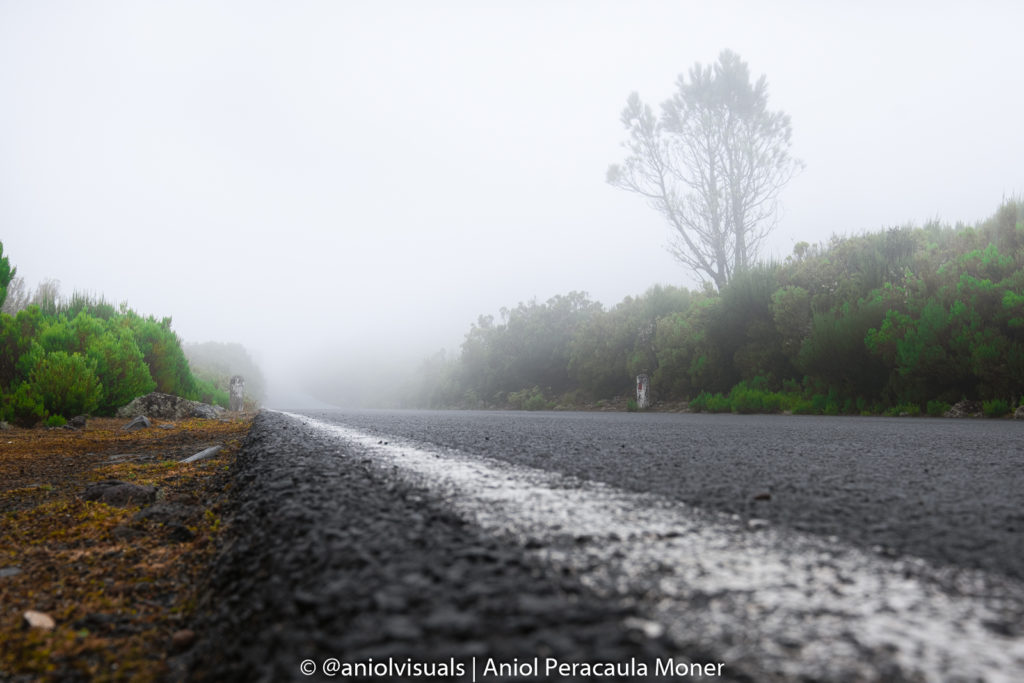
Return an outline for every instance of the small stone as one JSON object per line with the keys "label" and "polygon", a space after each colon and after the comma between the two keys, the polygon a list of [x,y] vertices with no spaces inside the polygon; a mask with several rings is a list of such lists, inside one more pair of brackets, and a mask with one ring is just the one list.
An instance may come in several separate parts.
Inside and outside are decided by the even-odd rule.
{"label": "small stone", "polygon": [[164,527],[167,532],[167,537],[170,541],[177,542],[189,542],[195,539],[195,533],[182,524],[174,523],[164,525]]}
{"label": "small stone", "polygon": [[141,429],[152,427],[150,420],[145,416],[138,416],[133,419],[122,427],[120,431],[135,431]]}
{"label": "small stone", "polygon": [[125,507],[131,505],[145,505],[153,502],[156,497],[156,488],[152,486],[133,484],[118,480],[105,480],[87,486],[82,495],[83,500],[101,502],[114,506]]}
{"label": "small stone", "polygon": [[469,612],[461,611],[451,607],[442,607],[435,610],[427,617],[425,624],[430,631],[466,635],[471,634],[479,625],[478,617]]}
{"label": "small stone", "polygon": [[423,634],[422,629],[414,622],[409,618],[405,616],[393,616],[386,619],[384,623],[384,630],[387,635],[397,640],[409,640],[413,641],[421,638]]}
{"label": "small stone", "polygon": [[628,629],[640,631],[648,638],[653,639],[659,638],[665,633],[665,627],[658,622],[636,617],[629,617],[624,620],[623,625]]}
{"label": "small stone", "polygon": [[0,568],[0,578],[6,578],[15,576],[23,572],[19,566],[8,566]]}
{"label": "small stone", "polygon": [[770,501],[772,496],[770,492],[759,492],[753,496],[753,500],[758,501]]}
{"label": "small stone", "polygon": [[129,542],[145,535],[143,531],[124,525],[118,525],[113,528],[110,533],[111,537],[118,541]]}
{"label": "small stone", "polygon": [[374,593],[373,598],[375,606],[382,611],[393,612],[400,612],[405,611],[408,607],[408,600],[402,592],[391,589],[383,589]]}
{"label": "small stone", "polygon": [[52,631],[56,625],[55,621],[47,614],[36,610],[28,610],[23,613],[23,623],[26,628],[37,628],[46,631]]}
{"label": "small stone", "polygon": [[174,633],[171,640],[172,648],[175,652],[180,652],[190,647],[196,639],[196,633],[190,629],[182,629]]}
{"label": "small stone", "polygon": [[173,502],[159,502],[145,508],[136,513],[132,518],[133,522],[149,521],[161,524],[184,524],[200,514],[202,510],[200,506]]}
{"label": "small stone", "polygon": [[210,458],[217,454],[223,447],[222,445],[217,445],[201,451],[180,461],[182,463],[189,463],[196,462]]}

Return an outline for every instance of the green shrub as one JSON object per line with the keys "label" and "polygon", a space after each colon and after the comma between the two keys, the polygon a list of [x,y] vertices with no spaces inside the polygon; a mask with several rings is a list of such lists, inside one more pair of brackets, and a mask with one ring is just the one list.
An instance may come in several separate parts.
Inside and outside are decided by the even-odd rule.
{"label": "green shrub", "polygon": [[945,415],[945,413],[949,411],[951,407],[949,403],[937,400],[931,400],[927,402],[926,411],[929,416],[936,417],[941,417]]}
{"label": "green shrub", "polygon": [[540,410],[549,410],[554,406],[544,396],[539,387],[534,387],[513,392],[508,395],[508,403],[511,408],[519,410],[537,411]]}
{"label": "green shrub", "polygon": [[103,387],[98,409],[101,414],[112,415],[116,409],[128,403],[134,398],[147,394],[157,388],[142,355],[130,331],[122,330],[117,333],[108,331],[94,339],[87,351],[87,357],[95,363],[96,373]]}
{"label": "green shrub", "polygon": [[94,371],[94,366],[88,363],[82,355],[77,353],[69,354],[63,351],[55,351],[46,354],[31,372],[30,381],[42,399],[44,407],[52,414],[67,415],[75,415],[91,413],[97,408],[102,392],[102,386]]}
{"label": "green shrub", "polygon": [[637,412],[639,408],[638,407],[638,402],[634,399],[627,399],[626,410],[629,412]]}
{"label": "green shrub", "polygon": [[689,402],[689,409],[694,412],[703,412],[707,411],[707,403],[710,396],[707,392],[701,392]]}
{"label": "green shrub", "polygon": [[[760,413],[778,413],[782,408],[785,399],[780,393],[768,391],[762,388],[754,388],[745,382],[739,382],[729,394],[729,400],[732,412],[743,414]],[[755,379],[751,384],[757,384]]]}
{"label": "green shrub", "polygon": [[228,392],[218,388],[209,380],[196,378],[196,390],[197,400],[213,405],[218,405],[227,409],[230,404],[230,398]]}
{"label": "green shrub", "polygon": [[691,410],[697,412],[725,413],[732,412],[732,404],[729,398],[722,395],[721,393],[711,394],[707,392],[701,392],[689,404]]}
{"label": "green shrub", "polygon": [[983,401],[983,414],[987,417],[994,418],[1003,416],[1010,412],[1010,407],[1007,401],[1000,399],[993,399],[989,400]]}
{"label": "green shrub", "polygon": [[802,399],[798,399],[792,406],[791,410],[794,415],[821,415],[821,409],[815,406],[815,404],[812,400]]}
{"label": "green shrub", "polygon": [[12,394],[4,396],[5,412],[5,420],[9,420],[21,427],[31,427],[43,419],[46,414],[42,398],[34,387],[27,382],[22,382]]}
{"label": "green shrub", "polygon": [[708,404],[708,411],[714,413],[727,413],[732,412],[732,405],[728,397],[724,396],[720,393],[716,393],[710,397]]}
{"label": "green shrub", "polygon": [[63,416],[59,415],[52,415],[46,419],[45,423],[47,427],[62,427],[67,424],[66,420]]}

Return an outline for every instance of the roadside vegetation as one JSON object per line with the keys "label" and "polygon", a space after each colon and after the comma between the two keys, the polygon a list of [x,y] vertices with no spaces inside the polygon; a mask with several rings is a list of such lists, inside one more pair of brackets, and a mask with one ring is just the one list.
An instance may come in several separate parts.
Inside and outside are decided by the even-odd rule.
{"label": "roadside vegetation", "polygon": [[59,297],[59,286],[53,281],[44,281],[30,298],[0,247],[0,333],[0,420],[27,427],[41,422],[58,427],[71,417],[82,414],[109,415],[138,396],[156,391],[228,407],[228,393],[211,379],[195,377],[169,318],[143,317],[123,304],[115,306],[100,297],[77,293],[66,299]]}
{"label": "roadside vegetation", "polygon": [[760,263],[736,273],[720,290],[658,286],[607,309],[579,291],[502,310],[499,321],[483,315],[472,325],[456,358],[439,355],[425,361],[407,402],[418,406],[540,409],[583,406],[631,393],[636,374],[649,373],[656,399],[663,402],[689,401],[690,410],[749,413],[940,415],[961,400],[979,401],[988,417],[1010,414],[1021,402],[1024,385],[1024,200],[1005,201],[992,217],[974,226],[929,223],[921,227],[900,227],[859,236],[835,237],[823,244],[800,243],[783,263]]}

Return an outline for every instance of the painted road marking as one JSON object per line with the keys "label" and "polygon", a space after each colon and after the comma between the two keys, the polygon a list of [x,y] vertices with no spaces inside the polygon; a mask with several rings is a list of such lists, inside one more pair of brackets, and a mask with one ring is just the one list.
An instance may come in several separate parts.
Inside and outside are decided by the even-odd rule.
{"label": "painted road marking", "polygon": [[641,618],[635,620],[650,636],[663,631],[683,647],[697,647],[748,673],[758,671],[760,679],[877,680],[899,677],[951,680],[1024,681],[1024,638],[998,625],[1017,622],[1024,606],[1024,585],[976,571],[933,568],[921,559],[888,560],[831,540],[793,532],[764,524],[747,525],[655,495],[624,491],[608,485],[408,441],[374,434],[290,413],[316,430],[354,444],[408,482],[432,488],[459,514],[487,532],[517,544],[553,566],[570,570],[595,593],[632,602]]}

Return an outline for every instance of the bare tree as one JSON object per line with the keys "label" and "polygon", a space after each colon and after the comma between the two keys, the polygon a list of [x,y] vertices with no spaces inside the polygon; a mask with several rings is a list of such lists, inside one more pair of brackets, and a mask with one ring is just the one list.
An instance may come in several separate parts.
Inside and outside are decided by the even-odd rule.
{"label": "bare tree", "polygon": [[29,305],[34,305],[39,306],[40,310],[45,314],[52,315],[56,314],[60,305],[60,288],[61,284],[59,280],[51,279],[45,279],[38,284],[35,292],[29,302]]}
{"label": "bare tree", "polygon": [[762,242],[776,224],[779,192],[803,164],[789,155],[792,134],[789,115],[768,110],[766,77],[751,84],[748,65],[732,52],[724,49],[714,65],[695,64],[688,76],[678,76],[676,94],[662,104],[660,118],[633,92],[620,118],[630,136],[624,145],[630,152],[623,164],[608,167],[608,183],[641,195],[664,216],[676,233],[669,249],[678,260],[721,289],[735,273],[753,264]]}
{"label": "bare tree", "polygon": [[15,276],[11,280],[7,288],[6,297],[0,307],[0,312],[14,315],[28,306],[29,300],[29,294],[23,277],[19,276]]}

